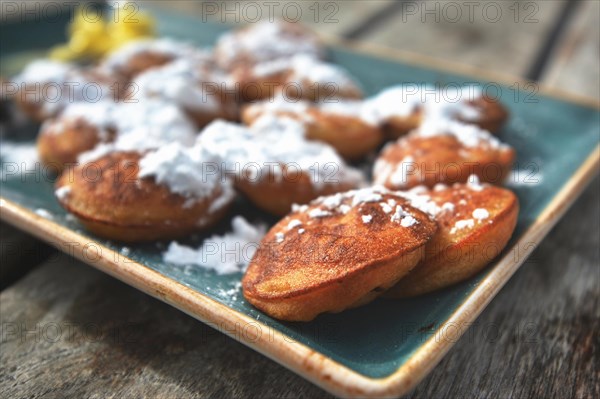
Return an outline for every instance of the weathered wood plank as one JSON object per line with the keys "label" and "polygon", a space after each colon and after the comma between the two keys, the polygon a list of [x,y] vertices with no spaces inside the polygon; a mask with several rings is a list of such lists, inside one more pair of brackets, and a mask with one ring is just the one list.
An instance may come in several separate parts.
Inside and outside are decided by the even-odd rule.
{"label": "weathered wood plank", "polygon": [[54,249],[46,244],[19,230],[5,223],[0,222],[0,291],[17,280],[54,253]]}
{"label": "weathered wood plank", "polygon": [[349,30],[362,21],[392,4],[395,0],[379,0],[369,1],[365,0],[351,1],[302,1],[284,0],[275,2],[263,1],[241,2],[213,1],[153,1],[152,6],[161,7],[174,11],[184,12],[211,21],[232,24],[240,23],[244,24],[253,23],[260,19],[268,19],[272,17],[294,21],[299,21],[322,33],[339,35]]}
{"label": "weathered wood plank", "polygon": [[550,59],[549,65],[542,79],[544,84],[577,94],[600,99],[600,65],[598,61],[600,57],[600,2],[593,0],[584,0],[570,22],[567,30],[559,42]]}
{"label": "weathered wood plank", "polygon": [[407,2],[402,15],[395,22],[384,25],[361,39],[368,42],[435,57],[441,61],[445,60],[484,68],[488,70],[512,74],[518,76],[525,74],[545,37],[558,17],[563,5],[561,1],[537,1],[524,2],[506,1],[474,2],[445,2],[441,1],[427,2]]}
{"label": "weathered wood plank", "polygon": [[175,309],[65,255],[61,255],[37,269],[0,294],[0,393],[7,398],[64,397],[273,397],[326,396],[319,389],[268,359]]}

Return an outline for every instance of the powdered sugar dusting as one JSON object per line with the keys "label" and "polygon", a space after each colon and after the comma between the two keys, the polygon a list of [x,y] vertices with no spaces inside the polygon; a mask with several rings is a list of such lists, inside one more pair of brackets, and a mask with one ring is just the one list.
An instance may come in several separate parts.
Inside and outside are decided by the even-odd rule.
{"label": "powdered sugar dusting", "polygon": [[476,222],[472,219],[464,219],[466,220],[462,220],[456,221],[454,227],[450,230],[450,234],[454,234],[459,230],[461,230],[467,228],[473,228]]}
{"label": "powdered sugar dusting", "polygon": [[223,235],[214,235],[206,239],[201,246],[197,248],[181,245],[174,241],[170,243],[167,251],[163,253],[163,262],[179,265],[192,265],[209,270],[213,270],[218,274],[230,274],[244,271],[249,263],[266,231],[266,225],[253,226],[241,216],[235,216],[232,221],[232,231]]}
{"label": "powdered sugar dusting", "polygon": [[476,208],[472,213],[473,218],[477,219],[479,221],[486,219],[489,217],[489,213],[486,209],[480,208]]}

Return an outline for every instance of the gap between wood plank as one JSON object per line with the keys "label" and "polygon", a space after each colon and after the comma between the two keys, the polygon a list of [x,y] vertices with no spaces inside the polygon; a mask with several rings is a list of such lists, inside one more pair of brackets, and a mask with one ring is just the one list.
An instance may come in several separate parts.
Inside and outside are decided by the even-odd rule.
{"label": "gap between wood plank", "polygon": [[572,16],[577,8],[580,4],[580,0],[568,0],[565,4],[553,28],[548,35],[543,45],[540,49],[531,67],[525,77],[530,80],[534,81],[538,81],[541,77],[559,40],[558,40],[565,29],[569,20]]}
{"label": "gap between wood plank", "polygon": [[357,39],[364,36],[377,27],[398,14],[401,14],[405,6],[406,0],[398,0],[385,7],[368,18],[363,22],[341,35],[345,39]]}

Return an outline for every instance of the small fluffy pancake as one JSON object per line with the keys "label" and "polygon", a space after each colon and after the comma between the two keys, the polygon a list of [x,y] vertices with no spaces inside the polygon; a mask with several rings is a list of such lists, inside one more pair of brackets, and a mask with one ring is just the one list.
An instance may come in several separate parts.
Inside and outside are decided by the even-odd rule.
{"label": "small fluffy pancake", "polygon": [[225,213],[231,197],[224,186],[217,185],[211,194],[204,198],[196,199],[173,193],[165,184],[157,184],[153,177],[138,178],[142,155],[136,152],[112,152],[89,163],[82,164],[64,172],[56,183],[56,196],[61,205],[68,211],[77,217],[88,230],[99,236],[120,241],[134,242],[169,239],[185,236],[195,231],[207,228],[217,222]]}
{"label": "small fluffy pancake", "polygon": [[510,191],[496,186],[473,184],[459,184],[449,187],[409,194],[407,198],[411,199],[411,203],[435,215],[438,229],[432,240],[427,244],[425,259],[405,277],[386,293],[386,296],[395,297],[413,296],[433,291],[467,279],[475,275],[500,253],[510,238],[516,225],[519,209],[518,198]]}
{"label": "small fluffy pancake", "polygon": [[215,46],[215,58],[220,67],[227,70],[231,70],[240,66],[254,65],[263,62],[292,57],[299,54],[304,54],[312,57],[321,58],[325,52],[324,46],[316,35],[304,26],[298,23],[290,23],[283,21],[264,21],[248,25],[241,29],[221,35]]}
{"label": "small fluffy pancake", "polygon": [[475,118],[468,118],[464,116],[458,116],[457,119],[465,123],[471,123],[477,125],[482,129],[490,132],[495,133],[502,128],[508,118],[508,110],[498,101],[487,96],[483,95],[483,96],[468,101],[468,104],[477,110],[478,114]]}
{"label": "small fluffy pancake", "polygon": [[234,120],[239,118],[239,111],[235,94],[228,93],[226,75],[220,71],[216,70],[209,55],[205,53],[199,52],[193,56],[178,59],[165,65],[157,67],[136,76],[129,86],[128,98],[137,101],[144,101],[150,98],[159,99],[172,103],[184,110],[190,119],[194,121],[198,128],[202,128],[214,120],[220,118]]}
{"label": "small fluffy pancake", "polygon": [[29,64],[19,76],[15,77],[15,82],[19,84],[19,90],[14,97],[15,102],[24,113],[35,121],[42,122],[47,119],[59,115],[67,106],[81,102],[94,103],[100,101],[118,101],[122,96],[125,85],[122,76],[108,73],[97,68],[81,68],[77,66],[48,60],[38,60]]}
{"label": "small fluffy pancake", "polygon": [[373,176],[376,184],[382,184],[391,189],[406,189],[422,185],[432,187],[439,183],[450,184],[457,182],[466,182],[470,175],[475,174],[482,181],[501,185],[511,169],[515,156],[514,150],[508,146],[501,143],[487,132],[473,126],[450,121],[429,128],[426,123],[416,131],[385,147],[374,165]]}
{"label": "small fluffy pancake", "polygon": [[306,129],[305,135],[307,139],[321,141],[329,144],[344,158],[350,160],[360,159],[378,147],[384,138],[379,127],[360,117],[360,102],[340,102],[318,105],[299,100],[285,99],[281,97],[274,99],[246,106],[242,111],[242,121],[248,125],[252,125],[257,118],[268,113],[278,116],[284,116],[292,118],[302,123]]}
{"label": "small fluffy pancake", "polygon": [[89,152],[105,152],[109,149],[123,151],[143,151],[161,147],[172,142],[179,142],[185,145],[194,144],[197,132],[196,128],[183,111],[171,103],[157,99],[148,99],[135,103],[119,103],[104,100],[93,103],[81,102],[68,105],[61,114],[47,121],[42,126],[36,143],[42,162],[58,171],[63,170],[68,163],[84,162]]}
{"label": "small fluffy pancake", "polygon": [[495,132],[501,128],[508,116],[508,112],[498,101],[487,96],[478,88],[469,86],[459,87],[435,87],[427,85],[407,84],[406,85],[392,86],[365,100],[365,110],[378,118],[383,129],[387,136],[391,138],[399,138],[418,128],[424,123],[432,119],[447,119],[475,125],[485,130]]}
{"label": "small fluffy pancake", "polygon": [[236,188],[242,192],[259,208],[276,215],[284,215],[289,212],[294,203],[306,203],[318,197],[359,187],[364,181],[364,177],[360,171],[347,165],[331,147],[325,143],[305,140],[305,128],[299,121],[286,117],[265,114],[259,118],[250,127],[223,121],[215,121],[204,129],[199,135],[198,142],[220,156],[223,160],[225,173],[234,177]]}
{"label": "small fluffy pancake", "polygon": [[149,70],[169,63],[176,59],[191,56],[196,53],[195,49],[186,43],[171,39],[165,38],[159,39],[144,39],[131,42],[126,44],[110,54],[100,63],[99,68],[102,70],[112,74],[121,76],[128,80],[132,79],[141,73]]}
{"label": "small fluffy pancake", "polygon": [[250,303],[274,318],[293,321],[308,321],[325,312],[338,312],[350,307],[368,302],[411,270],[424,256],[423,247],[433,235],[437,227],[428,215],[410,206],[407,200],[383,189],[369,188],[320,198],[307,205],[297,207],[270,230],[264,238],[250,264],[242,282],[244,295]]}
{"label": "small fluffy pancake", "polygon": [[76,103],[68,105],[61,114],[44,122],[41,127],[37,140],[37,147],[40,159],[44,164],[53,168],[60,172],[69,164],[74,164],[77,160],[79,155],[93,149],[100,143],[112,142],[115,138],[117,127],[113,120],[112,115],[118,104],[111,101],[100,101],[95,103]]}
{"label": "small fluffy pancake", "polygon": [[273,215],[282,216],[288,213],[294,204],[305,204],[318,197],[346,191],[357,188],[359,181],[354,179],[338,180],[323,184],[315,184],[310,171],[301,171],[282,163],[278,171],[274,173],[268,169],[263,169],[258,178],[255,174],[244,173],[235,182],[235,187],[241,192],[247,196],[249,200],[259,208]]}
{"label": "small fluffy pancake", "polygon": [[330,102],[340,99],[362,99],[362,92],[355,78],[343,67],[323,61],[307,55],[300,54],[292,57],[263,62],[255,65],[240,65],[231,72],[231,79],[239,85],[241,99],[246,102],[251,102],[270,98],[281,93],[288,98]]}

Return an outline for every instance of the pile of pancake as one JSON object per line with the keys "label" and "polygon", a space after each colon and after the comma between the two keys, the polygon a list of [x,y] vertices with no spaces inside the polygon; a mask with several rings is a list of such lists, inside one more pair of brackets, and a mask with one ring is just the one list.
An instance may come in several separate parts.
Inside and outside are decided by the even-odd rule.
{"label": "pile of pancake", "polygon": [[496,136],[509,116],[507,110],[478,86],[398,84],[365,98],[360,84],[348,71],[327,59],[327,49],[315,34],[299,25],[277,21],[259,23],[222,35],[211,49],[172,39],[148,39],[127,44],[97,64],[85,66],[37,60],[15,78],[13,98],[23,112],[41,124],[37,145],[41,161],[57,172],[56,199],[91,232],[102,237],[127,242],[170,240],[207,230],[236,210],[238,197],[271,214],[283,218],[265,235],[243,278],[243,292],[248,302],[277,319],[307,321],[320,314],[362,305],[379,296],[402,297],[430,292],[472,277],[502,251],[515,228],[519,202],[513,193],[501,186],[513,166],[515,151]]}

